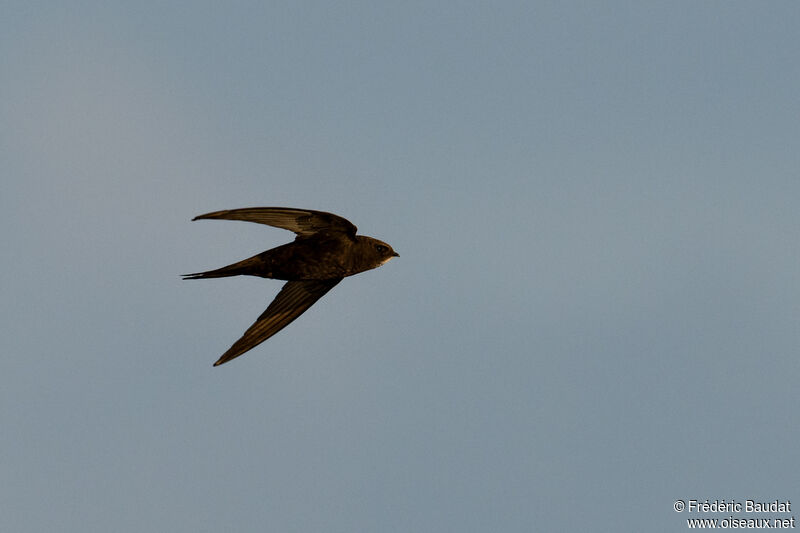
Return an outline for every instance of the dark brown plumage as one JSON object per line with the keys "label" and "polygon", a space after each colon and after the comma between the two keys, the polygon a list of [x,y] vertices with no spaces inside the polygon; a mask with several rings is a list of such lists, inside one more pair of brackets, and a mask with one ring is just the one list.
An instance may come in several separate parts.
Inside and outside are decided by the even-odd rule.
{"label": "dark brown plumage", "polygon": [[299,316],[345,277],[378,267],[399,255],[386,243],[370,237],[356,235],[357,228],[346,219],[327,212],[279,207],[260,207],[218,211],[198,216],[193,219],[218,219],[239,220],[265,224],[293,231],[297,236],[293,242],[271,249],[244,260],[215,270],[185,275],[183,279],[200,279],[244,275],[250,275],[288,281],[258,320],[213,364],[217,366],[241,355],[275,334]]}

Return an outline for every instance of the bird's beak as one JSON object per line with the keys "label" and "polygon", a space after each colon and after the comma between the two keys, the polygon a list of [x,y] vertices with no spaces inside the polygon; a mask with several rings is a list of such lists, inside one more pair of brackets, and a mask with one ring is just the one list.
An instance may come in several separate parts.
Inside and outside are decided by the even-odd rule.
{"label": "bird's beak", "polygon": [[399,254],[397,252],[393,252],[392,256],[395,257],[399,257]]}

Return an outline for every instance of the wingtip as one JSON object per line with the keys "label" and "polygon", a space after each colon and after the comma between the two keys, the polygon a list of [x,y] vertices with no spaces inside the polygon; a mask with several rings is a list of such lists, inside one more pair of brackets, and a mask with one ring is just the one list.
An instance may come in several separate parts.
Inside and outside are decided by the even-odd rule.
{"label": "wingtip", "polygon": [[223,214],[224,215],[230,211],[227,210],[220,210],[222,211],[217,211],[206,213],[196,216],[191,220],[194,221],[205,219],[215,219],[224,218]]}

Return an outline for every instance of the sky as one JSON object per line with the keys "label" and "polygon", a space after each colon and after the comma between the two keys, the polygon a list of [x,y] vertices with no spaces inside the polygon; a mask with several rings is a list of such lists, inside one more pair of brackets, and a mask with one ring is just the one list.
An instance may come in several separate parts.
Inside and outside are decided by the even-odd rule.
{"label": "sky", "polygon": [[[295,532],[684,531],[690,518],[791,518],[791,514],[675,512],[676,501],[790,501],[799,506],[800,376],[800,64],[796,59],[800,8],[795,2],[90,2],[4,2],[0,8],[0,230],[4,261],[0,300],[3,371],[0,380],[0,530],[17,532],[266,531]],[[285,330],[235,361],[214,369],[212,364],[269,304],[282,282],[248,277],[183,282],[179,275],[223,266],[293,239],[289,231],[236,221],[190,220],[209,211],[251,206],[285,206],[331,211],[393,246],[401,256],[376,270],[346,279]]]}

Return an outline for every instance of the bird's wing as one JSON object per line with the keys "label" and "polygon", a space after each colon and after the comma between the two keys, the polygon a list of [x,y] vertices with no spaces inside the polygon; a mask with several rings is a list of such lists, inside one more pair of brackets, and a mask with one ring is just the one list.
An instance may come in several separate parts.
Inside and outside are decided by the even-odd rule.
{"label": "bird's wing", "polygon": [[334,214],[320,211],[278,207],[253,207],[218,211],[197,216],[192,220],[205,219],[223,219],[247,221],[264,224],[289,230],[303,237],[312,235],[320,231],[327,230],[340,231],[354,237],[357,230],[356,226],[344,218]]}
{"label": "bird's wing", "polygon": [[339,282],[342,278],[337,279],[292,281],[286,283],[273,301],[255,323],[248,328],[241,338],[234,343],[213,365],[218,366],[239,356],[266,340],[286,326],[303,313]]}

